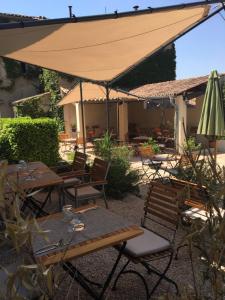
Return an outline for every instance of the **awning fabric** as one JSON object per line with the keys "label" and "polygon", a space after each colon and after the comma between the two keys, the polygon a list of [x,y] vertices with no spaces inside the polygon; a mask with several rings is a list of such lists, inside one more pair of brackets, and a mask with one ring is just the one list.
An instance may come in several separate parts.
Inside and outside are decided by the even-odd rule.
{"label": "awning fabric", "polygon": [[82,21],[74,23],[69,23],[10,29],[0,30],[0,56],[2,56],[76,76],[85,79],[89,79],[97,81],[110,81],[134,65],[155,52],[163,46],[167,44],[200,20],[208,14],[209,8],[208,4],[200,6],[178,9],[174,9],[142,14],[136,14],[108,19],[98,19],[90,21]]}
{"label": "awning fabric", "polygon": [[[82,85],[83,102],[95,103],[104,102],[106,99],[106,88],[102,86],[95,84],[85,82]],[[80,89],[79,85],[77,85],[65,95],[63,99],[57,104],[60,106],[65,105],[67,104],[80,102]],[[134,96],[129,95],[125,93],[117,91],[113,89],[109,89],[109,101],[114,101],[121,100],[128,101],[137,100],[138,98]]]}

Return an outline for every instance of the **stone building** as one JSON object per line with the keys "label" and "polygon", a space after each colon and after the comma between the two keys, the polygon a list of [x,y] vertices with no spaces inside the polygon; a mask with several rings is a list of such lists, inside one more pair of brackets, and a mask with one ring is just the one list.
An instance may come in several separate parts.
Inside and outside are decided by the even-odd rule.
{"label": "stone building", "polygon": [[[34,67],[25,65],[25,64],[7,59],[0,58],[0,117],[13,117],[13,109],[12,102],[13,102],[19,99],[28,97],[39,93],[38,69]],[[14,14],[0,13],[0,22],[3,23],[34,20],[39,20],[45,17],[36,17],[26,16]]]}

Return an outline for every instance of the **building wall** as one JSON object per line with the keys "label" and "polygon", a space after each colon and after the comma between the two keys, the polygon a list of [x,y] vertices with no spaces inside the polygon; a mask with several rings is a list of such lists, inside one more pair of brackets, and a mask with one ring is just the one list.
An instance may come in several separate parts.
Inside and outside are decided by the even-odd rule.
{"label": "building wall", "polygon": [[39,85],[38,80],[33,80],[35,79],[29,80],[24,78],[23,76],[16,78],[14,83],[12,86],[12,82],[9,78],[8,80],[5,69],[4,64],[1,58],[0,59],[0,117],[13,117],[13,108],[11,103],[17,100],[31,96],[38,94],[37,93],[37,88],[35,88]]}
{"label": "building wall", "polygon": [[199,120],[201,115],[202,106],[204,98],[204,95],[201,95],[203,96],[197,98],[196,101],[196,107],[192,108],[193,107],[188,107],[187,112],[187,125],[189,130],[191,130],[191,127],[198,127]]}
{"label": "building wall", "polygon": [[[106,105],[105,103],[95,104],[87,104],[86,102],[84,106],[85,110],[85,114],[86,126],[87,126],[91,127],[96,125],[100,127],[100,129],[106,129],[106,119],[107,121],[106,114],[107,114],[106,109]],[[117,130],[117,105],[113,103],[114,104],[109,104],[109,126],[110,128],[114,128],[114,130]]]}
{"label": "building wall", "polygon": [[163,112],[161,108],[147,109],[149,110],[144,109],[144,105],[143,102],[136,102],[134,103],[129,103],[128,106],[128,122],[131,123],[135,123],[140,128],[148,128],[148,129],[161,126],[159,125],[161,124],[165,124],[172,129],[174,126],[174,109],[172,108],[168,108],[164,110],[165,114],[163,116]]}

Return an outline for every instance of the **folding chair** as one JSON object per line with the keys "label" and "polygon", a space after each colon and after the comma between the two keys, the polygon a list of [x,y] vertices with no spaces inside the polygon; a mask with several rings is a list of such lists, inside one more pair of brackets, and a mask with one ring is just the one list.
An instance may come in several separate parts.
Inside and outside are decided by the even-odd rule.
{"label": "folding chair", "polygon": [[[141,176],[142,179],[145,175],[150,181],[151,177],[153,181],[157,175],[160,178],[162,178],[159,171],[161,167],[162,163],[161,161],[154,161],[154,152],[151,146],[151,145],[147,146],[143,146],[138,148],[139,154],[141,158],[143,172],[145,173]],[[150,170],[153,170],[154,172],[150,174],[149,173]]]}
{"label": "folding chair", "polygon": [[110,163],[102,160],[98,158],[95,158],[94,161],[93,165],[89,174],[89,182],[79,183],[75,185],[71,188],[66,188],[66,191],[70,198],[72,198],[75,202],[75,207],[78,207],[79,202],[86,200],[92,200],[95,202],[97,198],[103,197],[104,199],[105,205],[108,209],[108,205],[105,193],[105,186],[107,183],[107,177],[109,169]]}
{"label": "folding chair", "polygon": [[[122,274],[131,273],[136,274],[143,282],[146,292],[147,300],[152,295],[163,279],[175,286],[177,293],[178,289],[177,285],[173,280],[166,276],[167,271],[168,271],[172,261],[174,251],[173,248],[173,243],[178,225],[179,218],[178,199],[179,195],[176,190],[172,188],[157,182],[151,182],[148,196],[147,197],[144,208],[144,216],[141,227],[144,231],[143,235],[127,241],[127,243],[123,253],[128,260],[119,273],[114,283],[113,287],[115,290],[118,280]],[[160,276],[150,293],[146,280],[142,274],[132,269],[127,270],[127,266],[132,262],[136,264],[139,263],[143,265],[148,272],[148,274],[153,273]],[[147,220],[149,220],[165,228],[173,234],[170,240],[156,232],[146,226]],[[159,260],[168,258],[168,263],[162,272],[151,265],[151,262]]]}

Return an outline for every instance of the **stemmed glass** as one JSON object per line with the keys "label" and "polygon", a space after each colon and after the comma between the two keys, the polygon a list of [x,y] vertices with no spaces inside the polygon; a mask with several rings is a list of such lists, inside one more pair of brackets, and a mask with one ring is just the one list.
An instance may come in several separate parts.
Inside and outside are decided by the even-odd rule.
{"label": "stemmed glass", "polygon": [[81,231],[84,229],[84,224],[77,216],[73,211],[72,205],[64,205],[62,211],[64,216],[63,221],[68,222],[69,222],[68,231],[68,232]]}

